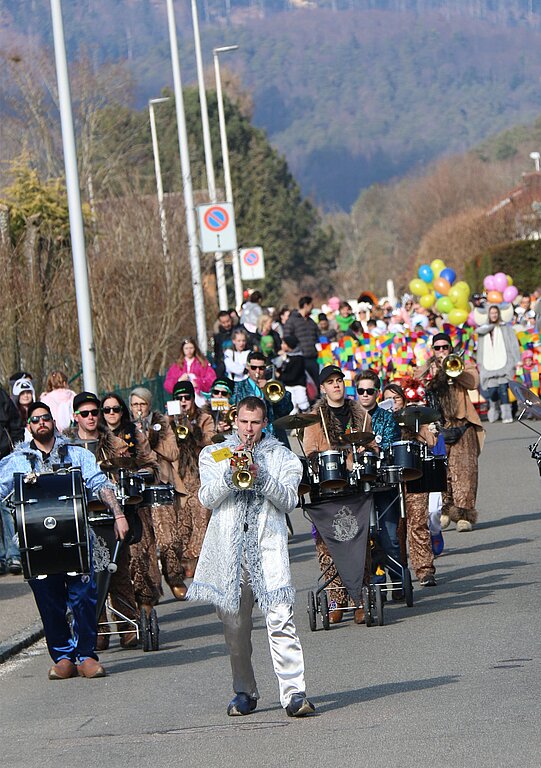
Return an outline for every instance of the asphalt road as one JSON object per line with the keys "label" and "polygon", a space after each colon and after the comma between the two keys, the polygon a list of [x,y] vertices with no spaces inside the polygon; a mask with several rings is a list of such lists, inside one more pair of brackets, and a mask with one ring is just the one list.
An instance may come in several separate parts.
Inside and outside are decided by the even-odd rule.
{"label": "asphalt road", "polygon": [[445,532],[445,554],[437,560],[437,588],[415,590],[413,608],[398,603],[386,606],[384,627],[355,626],[350,620],[327,631],[309,632],[305,608],[307,590],[316,584],[318,570],[308,524],[297,511],[293,517],[295,536],[290,547],[293,573],[298,592],[296,619],[304,649],[309,694],[318,707],[318,716],[301,720],[288,719],[280,707],[262,620],[257,615],[254,634],[254,657],[261,698],[257,711],[247,718],[227,718],[226,707],[231,695],[229,665],[219,623],[209,605],[175,603],[168,594],[159,608],[162,647],[158,652],[121,651],[116,643],[101,657],[110,674],[103,680],[48,681],[46,675],[50,662],[42,641],[0,666],[1,723],[0,728],[1,763],[12,768],[87,768],[145,766],[233,767],[270,766],[345,766],[465,768],[496,768],[514,765],[531,768],[541,766],[541,739],[539,693],[541,678],[540,649],[540,477],[527,449],[531,437],[523,425],[487,425],[487,443],[481,459],[480,523],[472,533]]}

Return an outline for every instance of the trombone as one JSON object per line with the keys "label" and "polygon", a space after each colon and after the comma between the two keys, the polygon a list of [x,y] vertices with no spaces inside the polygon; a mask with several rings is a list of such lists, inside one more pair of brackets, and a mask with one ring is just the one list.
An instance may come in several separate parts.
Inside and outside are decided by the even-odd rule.
{"label": "trombone", "polygon": [[274,365],[271,366],[272,374],[271,379],[267,381],[265,385],[261,388],[265,399],[272,403],[278,403],[284,398],[286,391],[284,386],[276,377],[276,370]]}
{"label": "trombone", "polygon": [[460,353],[451,353],[444,361],[442,367],[444,372],[449,378],[453,379],[459,376],[464,370],[463,351]]}

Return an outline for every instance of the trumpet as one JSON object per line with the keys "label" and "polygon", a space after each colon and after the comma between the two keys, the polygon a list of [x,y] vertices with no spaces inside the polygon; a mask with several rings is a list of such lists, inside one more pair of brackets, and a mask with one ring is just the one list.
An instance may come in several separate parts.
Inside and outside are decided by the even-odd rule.
{"label": "trumpet", "polygon": [[459,376],[464,370],[464,363],[461,354],[451,353],[444,361],[442,367],[446,375],[451,378],[455,378]]}
{"label": "trumpet", "polygon": [[236,488],[240,490],[247,490],[252,488],[254,483],[254,478],[249,468],[253,462],[253,456],[251,450],[251,440],[246,440],[247,449],[234,453],[231,459],[231,464],[233,471],[232,481]]}
{"label": "trumpet", "polygon": [[181,441],[185,440],[188,436],[190,432],[186,417],[182,417],[182,420],[175,419],[175,425],[174,429],[177,441]]}

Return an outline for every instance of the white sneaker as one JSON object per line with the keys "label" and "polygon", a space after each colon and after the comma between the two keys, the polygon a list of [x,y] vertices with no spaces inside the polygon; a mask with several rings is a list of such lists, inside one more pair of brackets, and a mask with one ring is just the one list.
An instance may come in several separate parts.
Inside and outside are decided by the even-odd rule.
{"label": "white sneaker", "polygon": [[461,519],[462,520],[458,520],[456,524],[456,528],[457,532],[468,532],[473,530],[473,526],[472,525],[469,521]]}
{"label": "white sneaker", "polygon": [[442,530],[448,528],[450,524],[450,518],[447,514],[443,514],[442,513],[440,522]]}

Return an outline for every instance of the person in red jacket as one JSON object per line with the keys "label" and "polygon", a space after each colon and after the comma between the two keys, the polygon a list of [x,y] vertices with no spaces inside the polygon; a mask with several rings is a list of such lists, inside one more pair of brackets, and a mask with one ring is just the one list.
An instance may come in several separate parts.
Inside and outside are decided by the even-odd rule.
{"label": "person in red jacket", "polygon": [[194,386],[197,406],[204,406],[205,400],[201,393],[209,391],[216,377],[215,372],[199,349],[194,338],[190,337],[183,340],[178,360],[171,366],[167,372],[163,388],[172,395],[175,383],[182,381],[190,381]]}

